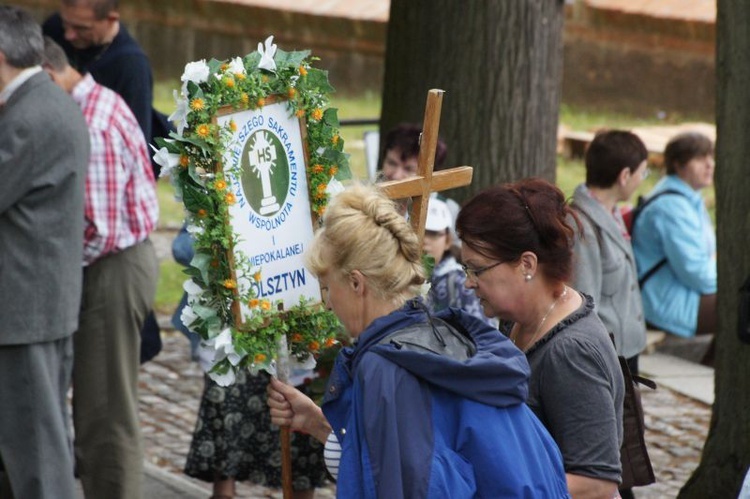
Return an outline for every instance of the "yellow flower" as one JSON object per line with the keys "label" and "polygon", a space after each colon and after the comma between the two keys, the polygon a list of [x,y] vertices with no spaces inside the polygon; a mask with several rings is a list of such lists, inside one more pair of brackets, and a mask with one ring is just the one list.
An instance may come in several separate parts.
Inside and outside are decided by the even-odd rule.
{"label": "yellow flower", "polygon": [[223,180],[217,180],[214,184],[215,189],[219,191],[223,191],[227,186],[226,182]]}
{"label": "yellow flower", "polygon": [[293,99],[295,97],[296,93],[296,89],[294,88],[289,88],[287,92],[288,97],[289,99]]}
{"label": "yellow flower", "polygon": [[270,78],[266,75],[263,75],[261,79],[262,81],[262,83],[268,83],[269,79]]}
{"label": "yellow flower", "polygon": [[267,311],[271,309],[271,302],[268,300],[262,300],[260,304],[261,309]]}
{"label": "yellow flower", "polygon": [[304,75],[305,77],[308,73],[307,69],[304,66],[300,66],[299,69],[299,74],[304,77]]}
{"label": "yellow flower", "polygon": [[190,108],[194,111],[200,111],[204,109],[205,107],[205,102],[202,98],[196,97],[190,102]]}
{"label": "yellow flower", "polygon": [[180,157],[179,163],[181,167],[186,168],[189,164],[189,158],[187,155],[183,154]]}
{"label": "yellow flower", "polygon": [[229,123],[230,130],[233,132],[236,132],[238,127],[236,123],[232,118]]}
{"label": "yellow flower", "polygon": [[246,79],[246,75],[243,73],[241,73],[237,72],[239,73],[234,73],[234,77],[239,80],[241,81]]}
{"label": "yellow flower", "polygon": [[291,338],[293,343],[298,343],[302,341],[303,340],[303,336],[299,333],[294,333]]}
{"label": "yellow flower", "polygon": [[328,173],[331,176],[335,176],[338,171],[338,169],[336,165],[334,165],[329,168]]}
{"label": "yellow flower", "polygon": [[233,78],[229,77],[225,77],[223,80],[224,83],[227,88],[234,88],[235,86],[235,81]]}
{"label": "yellow flower", "polygon": [[223,63],[220,68],[221,72],[226,71],[227,68],[228,70],[229,65],[227,63]]}
{"label": "yellow flower", "polygon": [[253,274],[253,278],[255,281],[256,282],[260,282],[262,276],[260,271],[258,271]]}
{"label": "yellow flower", "polygon": [[230,192],[231,193],[227,193],[224,198],[226,203],[229,205],[231,205],[235,204],[236,200],[235,196],[234,194]]}
{"label": "yellow flower", "polygon": [[256,308],[258,307],[260,302],[258,299],[254,298],[250,300],[249,300],[248,304],[250,307],[251,308]]}
{"label": "yellow flower", "polygon": [[303,109],[298,109],[295,114],[299,118],[301,118],[305,116],[305,110]]}
{"label": "yellow flower", "polygon": [[223,286],[228,289],[235,289],[237,288],[237,284],[235,280],[231,279],[227,279],[223,281]]}
{"label": "yellow flower", "polygon": [[199,218],[205,218],[207,215],[208,214],[206,210],[202,208],[198,210],[196,214]]}
{"label": "yellow flower", "polygon": [[324,212],[325,214],[326,207],[324,206],[319,206],[316,211],[317,215],[319,216],[323,216]]}
{"label": "yellow flower", "polygon": [[263,98],[259,98],[256,103],[258,107],[262,107],[266,104],[266,100]]}
{"label": "yellow flower", "polygon": [[312,166],[312,172],[315,173],[321,173],[324,171],[324,167],[323,166],[319,164],[316,164]]}
{"label": "yellow flower", "polygon": [[312,342],[308,343],[308,347],[311,352],[316,352],[320,349],[320,345],[319,342],[315,341],[310,341]]}
{"label": "yellow flower", "polygon": [[210,128],[208,124],[201,124],[196,128],[196,133],[202,138],[207,138],[210,134]]}
{"label": "yellow flower", "polygon": [[328,338],[325,343],[325,345],[328,349],[329,348],[333,346],[337,343],[337,340],[334,338]]}
{"label": "yellow flower", "polygon": [[324,193],[327,188],[327,184],[326,183],[322,183],[317,186],[317,192],[320,193]]}
{"label": "yellow flower", "polygon": [[331,141],[333,145],[337,145],[339,141],[339,135],[337,134],[332,137]]}
{"label": "yellow flower", "polygon": [[241,96],[241,100],[242,104],[247,105],[249,102],[249,97],[247,93],[242,93]]}
{"label": "yellow flower", "polygon": [[261,353],[259,353],[254,356],[254,361],[256,364],[258,363],[262,363],[266,360],[267,356]]}
{"label": "yellow flower", "polygon": [[311,116],[311,118],[316,121],[318,121],[322,118],[323,114],[322,110],[320,108],[316,108],[312,111]]}

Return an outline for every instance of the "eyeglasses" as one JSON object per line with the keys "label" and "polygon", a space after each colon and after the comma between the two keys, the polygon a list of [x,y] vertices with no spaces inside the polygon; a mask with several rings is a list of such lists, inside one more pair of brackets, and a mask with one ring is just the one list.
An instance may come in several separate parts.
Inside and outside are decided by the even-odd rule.
{"label": "eyeglasses", "polygon": [[479,277],[483,273],[505,262],[499,261],[492,264],[482,267],[475,269],[473,269],[462,264],[461,266],[463,270],[466,275],[467,279],[475,279]]}

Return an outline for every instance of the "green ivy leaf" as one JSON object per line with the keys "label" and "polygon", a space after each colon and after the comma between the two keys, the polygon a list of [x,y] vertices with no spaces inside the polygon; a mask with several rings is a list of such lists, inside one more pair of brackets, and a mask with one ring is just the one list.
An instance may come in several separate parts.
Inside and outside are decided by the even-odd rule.
{"label": "green ivy leaf", "polygon": [[323,114],[322,122],[323,122],[330,127],[334,127],[339,128],[340,124],[337,114],[338,109],[334,108],[327,108]]}
{"label": "green ivy leaf", "polygon": [[190,263],[191,267],[197,269],[200,273],[201,280],[205,283],[210,283],[209,272],[210,266],[212,259],[211,255],[204,253],[196,252],[193,258]]}
{"label": "green ivy leaf", "polygon": [[274,59],[278,67],[287,67],[295,69],[299,67],[310,54],[310,50],[286,52],[280,49],[277,49]]}
{"label": "green ivy leaf", "polygon": [[185,206],[190,212],[195,213],[202,209],[211,212],[211,204],[210,200],[206,194],[202,189],[196,188],[192,183],[185,183],[183,186],[183,191],[182,195]]}
{"label": "green ivy leaf", "polygon": [[310,68],[306,77],[305,86],[309,88],[313,88],[322,93],[326,93],[327,94],[335,92],[334,87],[329,83],[327,71],[314,68]]}

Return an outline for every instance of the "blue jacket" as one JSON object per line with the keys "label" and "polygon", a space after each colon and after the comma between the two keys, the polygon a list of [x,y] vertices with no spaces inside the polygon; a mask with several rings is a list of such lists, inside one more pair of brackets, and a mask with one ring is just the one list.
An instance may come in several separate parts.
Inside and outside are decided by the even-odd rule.
{"label": "blue jacket", "polygon": [[661,196],[643,209],[636,222],[632,240],[638,271],[639,279],[664,258],[668,262],[645,282],[641,292],[645,317],[648,322],[671,333],[685,337],[695,336],[700,295],[717,293],[716,240],[713,226],[701,195],[676,175],[668,175],[657,184],[650,195],[670,188],[685,195],[669,194]]}
{"label": "blue jacket", "polygon": [[448,356],[398,346],[387,339],[392,333],[428,320],[421,303],[414,299],[399,310],[376,320],[362,333],[354,347],[341,350],[329,381],[323,410],[342,446],[337,486],[337,498],[466,498],[473,497],[504,498],[569,497],[560,452],[546,430],[525,404],[529,369],[525,356],[501,334],[481,321],[456,309],[449,309],[436,315],[468,333],[476,347],[476,354],[461,362]]}

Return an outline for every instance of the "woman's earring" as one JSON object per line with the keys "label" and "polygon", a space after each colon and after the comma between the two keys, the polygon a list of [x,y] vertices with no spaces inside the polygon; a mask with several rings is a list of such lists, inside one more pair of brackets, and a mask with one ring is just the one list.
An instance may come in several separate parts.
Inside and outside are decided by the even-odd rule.
{"label": "woman's earring", "polygon": [[527,282],[531,280],[532,278],[533,277],[529,274],[524,274],[524,278]]}

